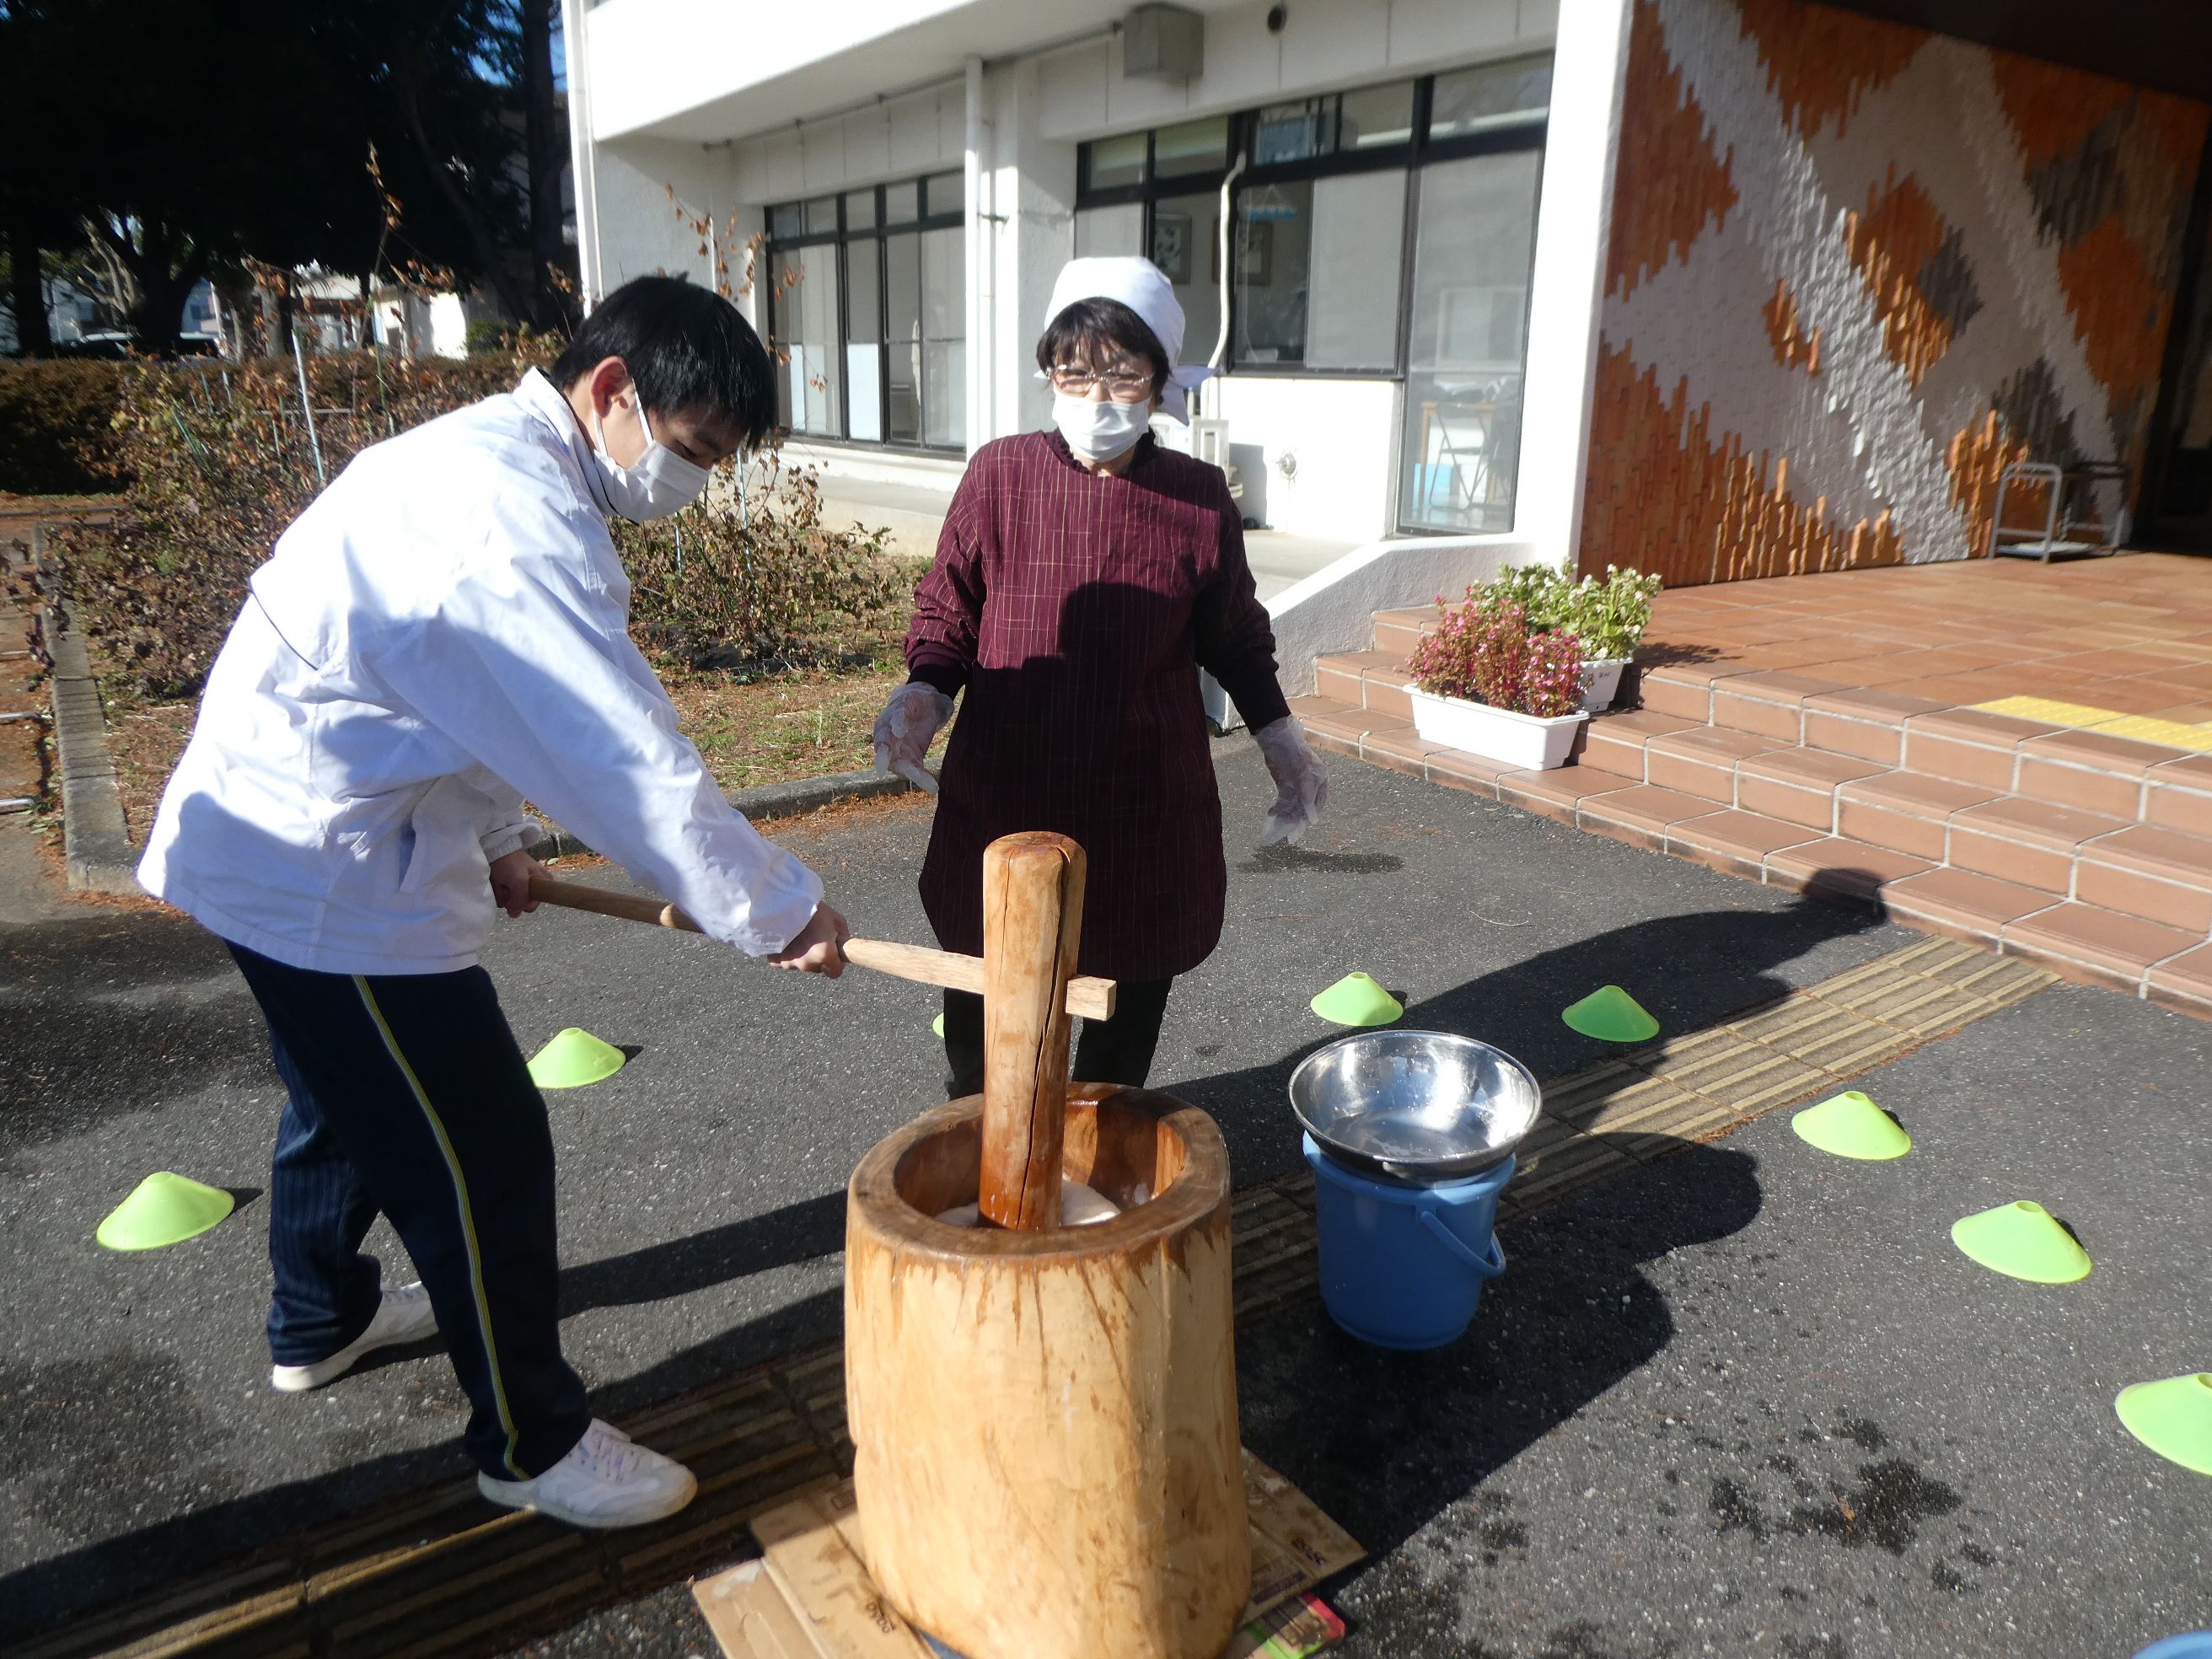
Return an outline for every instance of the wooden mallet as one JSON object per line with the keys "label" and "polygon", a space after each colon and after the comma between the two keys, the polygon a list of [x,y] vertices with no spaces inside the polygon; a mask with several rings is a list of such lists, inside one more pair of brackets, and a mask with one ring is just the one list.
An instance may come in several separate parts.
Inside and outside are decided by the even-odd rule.
{"label": "wooden mallet", "polygon": [[[848,962],[896,978],[987,995],[986,959],[936,949],[855,937],[842,946]],[[629,894],[541,874],[532,877],[529,896],[539,902],[635,921],[683,932],[702,933],[705,931],[679,908],[649,896]],[[1065,982],[1066,1013],[1090,1020],[1111,1018],[1116,1005],[1117,982],[1109,979],[1074,976]]]}

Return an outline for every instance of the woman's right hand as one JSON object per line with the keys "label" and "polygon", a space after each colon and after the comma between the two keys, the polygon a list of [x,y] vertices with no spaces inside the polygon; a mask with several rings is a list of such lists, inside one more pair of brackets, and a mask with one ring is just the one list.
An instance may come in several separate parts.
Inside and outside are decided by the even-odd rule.
{"label": "woman's right hand", "polygon": [[875,722],[873,732],[875,765],[878,772],[902,776],[927,793],[937,793],[937,781],[925,765],[929,747],[938,732],[953,717],[954,700],[925,682],[915,679],[896,689]]}

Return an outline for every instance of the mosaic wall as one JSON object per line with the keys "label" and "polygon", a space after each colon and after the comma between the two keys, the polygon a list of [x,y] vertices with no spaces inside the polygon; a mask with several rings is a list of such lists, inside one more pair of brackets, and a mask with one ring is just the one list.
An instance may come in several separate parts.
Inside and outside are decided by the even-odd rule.
{"label": "mosaic wall", "polygon": [[2210,112],[2198,104],[1800,0],[1638,0],[1633,20],[1595,405],[1582,564],[1641,564],[1677,584],[1982,554],[1998,474],[2010,459],[2122,459],[2140,470],[2154,402],[2191,189]]}

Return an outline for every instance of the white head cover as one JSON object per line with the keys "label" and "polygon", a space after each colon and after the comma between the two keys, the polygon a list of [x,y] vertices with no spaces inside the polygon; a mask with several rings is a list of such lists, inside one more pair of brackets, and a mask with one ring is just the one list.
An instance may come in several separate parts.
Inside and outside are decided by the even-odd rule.
{"label": "white head cover", "polygon": [[1045,315],[1046,327],[1071,305],[1087,299],[1109,298],[1127,306],[1151,328],[1167,354],[1170,374],[1161,398],[1164,412],[1188,423],[1185,392],[1210,376],[1213,370],[1203,366],[1182,366],[1178,362],[1185,331],[1185,317],[1167,276],[1149,260],[1133,256],[1081,258],[1066,264],[1057,279]]}

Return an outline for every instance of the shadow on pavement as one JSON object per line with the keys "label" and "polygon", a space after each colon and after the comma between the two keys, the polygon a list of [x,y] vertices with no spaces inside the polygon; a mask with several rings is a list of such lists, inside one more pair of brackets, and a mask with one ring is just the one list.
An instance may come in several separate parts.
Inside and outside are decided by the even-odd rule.
{"label": "shadow on pavement", "polygon": [[[280,1559],[289,1554],[290,1534],[317,1531],[340,1516],[433,1484],[459,1485],[470,1473],[457,1437],[441,1445],[369,1458],[321,1477],[254,1492],[83,1547],[0,1577],[0,1650],[118,1601],[140,1596],[168,1582],[246,1555]],[[593,1414],[616,1419],[690,1389],[834,1338],[841,1327],[842,1291],[828,1291],[811,1296],[683,1352],[631,1378],[592,1391]],[[422,1345],[375,1358],[386,1364],[435,1351]],[[385,1547],[390,1540],[373,1537],[359,1553]],[[489,1504],[481,1504],[481,1519],[496,1513]]]}
{"label": "shadow on pavement", "polygon": [[[1664,1035],[1685,1035],[1790,994],[1793,984],[1772,970],[1827,940],[1859,933],[1883,925],[1871,912],[1802,897],[1784,908],[1725,909],[1646,920],[1544,951],[1443,991],[1408,1001],[1400,1028],[1440,1030],[1486,1041],[1522,1060],[1539,1079],[1552,1079],[1619,1051],[1613,1046],[1574,1032],[1559,1018],[1565,1007],[1604,984],[1621,984],[1660,1020]],[[1268,1178],[1290,1171],[1298,1162],[1297,1138],[1286,1103],[1289,1077],[1306,1054],[1346,1033],[1331,1028],[1267,1066],[1158,1085],[1210,1112],[1221,1123],[1240,1182]]]}
{"label": "shadow on pavement", "polygon": [[697,1233],[566,1269],[561,1274],[560,1308],[564,1319],[597,1309],[661,1301],[775,1268],[814,1260],[842,1249],[845,1224],[845,1194],[840,1190]]}
{"label": "shadow on pavement", "polygon": [[[1675,1247],[1733,1233],[1759,1212],[1759,1189],[1745,1155],[1699,1146],[1643,1180],[1664,1182],[1680,1201],[1611,1214],[1601,1195],[1570,1204],[1578,1219],[1565,1229],[1548,1212],[1515,1227],[1511,1267],[1489,1291],[1471,1335],[1430,1357],[1384,1353],[1340,1335],[1314,1302],[1299,1302],[1239,1333],[1247,1441],[1297,1481],[1379,1556],[1507,1459],[1666,1347],[1674,1329],[1660,1295],[1635,1269]],[[1729,909],[1642,921],[1530,957],[1410,1004],[1403,1024],[1476,1035],[1518,1055],[1541,1078],[1575,1069],[1606,1050],[1560,1023],[1559,1009],[1602,983],[1623,983],[1674,1032],[1686,1032],[1785,994],[1792,987],[1772,970],[1822,941],[1878,926],[1872,915],[1807,899],[1781,909]],[[330,1475],[255,1492],[95,1543],[0,1577],[0,1644],[404,1490],[464,1473],[457,1444],[358,1462]],[[692,1236],[565,1270],[562,1315],[660,1300],[830,1254],[842,1246],[843,1194],[838,1191]],[[842,1297],[830,1290],[731,1328],[592,1395],[596,1414],[615,1417],[838,1334]],[[1278,1176],[1299,1163],[1285,1092],[1291,1070],[1333,1031],[1266,1066],[1164,1086],[1215,1115],[1228,1136],[1240,1186]]]}
{"label": "shadow on pavement", "polygon": [[[1675,1328],[1663,1294],[1640,1269],[1675,1249],[1723,1238],[1749,1225],[1762,1207],[1754,1159],[1724,1146],[1680,1143],[1660,1167],[1631,1173],[1513,1224],[1507,1235],[1508,1271],[1486,1288],[1474,1325],[1455,1344],[1420,1354],[1371,1348],[1339,1330],[1316,1298],[1301,1299],[1241,1327],[1237,1334],[1243,1434],[1253,1450],[1297,1482],[1366,1547],[1371,1559],[1381,1559],[1527,1448],[1667,1349]],[[1509,1494],[1483,1494],[1464,1537],[1444,1540],[1460,1553],[1506,1550],[1523,1535]]]}

